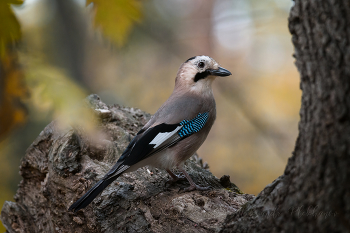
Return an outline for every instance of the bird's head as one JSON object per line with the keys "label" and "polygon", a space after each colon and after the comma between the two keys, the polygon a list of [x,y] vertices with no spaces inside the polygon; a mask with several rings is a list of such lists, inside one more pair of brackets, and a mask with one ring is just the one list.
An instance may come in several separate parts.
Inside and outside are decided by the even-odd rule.
{"label": "bird's head", "polygon": [[214,79],[219,76],[227,76],[231,75],[231,72],[219,66],[219,65],[215,60],[210,57],[202,55],[203,56],[198,56],[192,57],[183,63],[179,69],[176,79],[175,84],[175,88],[181,88],[187,91],[191,91],[199,93],[211,93],[211,84]]}

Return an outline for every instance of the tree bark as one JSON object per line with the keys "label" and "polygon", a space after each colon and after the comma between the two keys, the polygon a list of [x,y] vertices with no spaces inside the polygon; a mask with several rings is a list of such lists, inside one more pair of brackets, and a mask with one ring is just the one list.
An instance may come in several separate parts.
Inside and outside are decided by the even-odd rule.
{"label": "tree bark", "polygon": [[99,129],[107,135],[106,139],[94,143],[88,140],[81,130],[70,128],[58,130],[55,122],[50,123],[27,150],[20,167],[20,172],[23,179],[15,196],[15,202],[5,202],[1,214],[1,219],[8,232],[184,232],[219,232],[227,215],[237,211],[241,205],[252,199],[254,195],[242,194],[236,186],[229,181],[229,177],[225,176],[220,179],[213,176],[199,158],[195,155],[188,161],[185,167],[196,183],[207,186],[212,186],[212,190],[183,193],[179,189],[189,186],[188,182],[181,182],[169,187],[164,186],[169,177],[165,171],[149,167],[145,167],[131,173],[124,174],[107,188],[86,208],[75,213],[67,211],[68,207],[82,195],[112,167],[132,138],[151,116],[137,109],[124,108],[116,105],[108,107],[95,95],[91,95],[88,99],[94,110],[100,119]]}
{"label": "tree bark", "polygon": [[302,104],[300,112],[299,134],[293,155],[289,160],[284,174],[269,185],[252,201],[238,212],[234,213],[227,218],[223,232],[350,232],[350,226],[350,111],[350,92],[350,1],[346,0],[296,0],[290,14],[289,25],[295,50],[296,65],[300,73],[302,94]]}

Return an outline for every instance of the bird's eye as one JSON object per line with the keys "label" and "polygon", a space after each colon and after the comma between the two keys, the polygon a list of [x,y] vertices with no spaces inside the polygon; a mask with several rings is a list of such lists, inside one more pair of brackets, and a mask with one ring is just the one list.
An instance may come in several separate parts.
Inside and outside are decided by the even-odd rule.
{"label": "bird's eye", "polygon": [[204,68],[205,65],[204,62],[199,62],[198,65],[199,68]]}

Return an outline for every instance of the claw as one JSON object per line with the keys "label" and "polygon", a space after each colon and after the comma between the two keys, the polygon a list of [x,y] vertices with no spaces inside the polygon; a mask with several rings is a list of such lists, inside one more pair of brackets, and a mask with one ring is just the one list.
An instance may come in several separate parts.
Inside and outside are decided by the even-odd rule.
{"label": "claw", "polygon": [[186,177],[181,175],[177,175],[172,172],[169,170],[167,170],[167,171],[171,177],[172,178],[168,180],[165,184],[165,187],[167,184],[171,184],[170,185],[180,180],[186,180]]}
{"label": "claw", "polygon": [[165,184],[165,186],[168,184],[172,184],[179,180],[188,180],[188,181],[190,184],[190,186],[184,189],[183,188],[183,192],[187,192],[195,190],[204,191],[208,190],[212,187],[202,187],[198,185],[195,184],[192,179],[185,170],[181,167],[179,167],[180,171],[184,174],[184,176],[176,175],[168,169],[167,170],[172,179],[168,180]]}

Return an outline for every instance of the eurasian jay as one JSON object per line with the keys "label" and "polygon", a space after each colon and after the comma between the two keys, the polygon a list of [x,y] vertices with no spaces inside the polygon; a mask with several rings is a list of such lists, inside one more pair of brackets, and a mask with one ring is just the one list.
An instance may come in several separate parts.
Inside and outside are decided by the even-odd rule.
{"label": "eurasian jay", "polygon": [[171,95],[168,99],[157,111],[132,140],[111,170],[85,194],[78,200],[70,206],[69,210],[77,211],[87,206],[100,193],[111,183],[121,175],[125,173],[134,171],[143,166],[149,165],[166,170],[170,174],[171,178],[170,182],[175,182],[180,178],[169,170],[176,166],[185,176],[191,185],[184,191],[201,190],[206,190],[209,188],[196,185],[186,171],[182,167],[183,163],[196,152],[205,140],[216,118],[216,106],[211,85],[214,79],[218,76],[228,76],[232,74],[229,71],[219,66],[215,60],[207,56],[196,56],[190,58],[183,63],[180,67],[175,80],[175,86]]}

